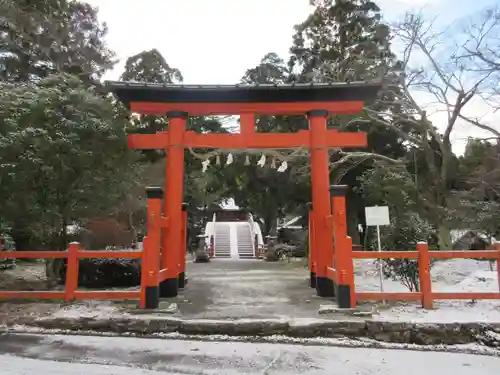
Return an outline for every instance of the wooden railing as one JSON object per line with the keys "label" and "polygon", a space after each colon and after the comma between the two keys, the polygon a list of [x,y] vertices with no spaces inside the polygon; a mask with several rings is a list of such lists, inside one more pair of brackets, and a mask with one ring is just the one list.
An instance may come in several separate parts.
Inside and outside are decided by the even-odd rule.
{"label": "wooden railing", "polygon": [[79,299],[140,299],[142,307],[146,304],[144,291],[147,284],[145,278],[147,272],[142,272],[141,285],[140,290],[134,291],[109,291],[105,290],[97,291],[84,291],[78,289],[79,269],[79,261],[82,259],[98,258],[103,259],[141,259],[143,270],[148,268],[148,262],[146,258],[147,248],[147,238],[144,239],[144,250],[140,251],[85,251],[80,244],[76,242],[71,243],[66,251],[4,251],[0,253],[0,259],[65,259],[67,260],[64,290],[58,291],[0,291],[0,299],[61,299],[67,302]]}
{"label": "wooden railing", "polygon": [[[433,308],[433,300],[456,300],[465,299],[469,300],[486,299],[500,299],[500,244],[494,244],[493,250],[479,251],[430,251],[427,243],[418,243],[416,251],[384,251],[380,252],[362,251],[352,251],[352,259],[412,259],[418,261],[418,271],[420,290],[419,292],[354,292],[355,299],[351,301],[351,307],[356,307],[356,301],[395,301],[399,300],[410,301],[421,301],[423,308],[428,309]],[[431,259],[460,259],[483,259],[496,260],[498,277],[499,291],[495,292],[433,292],[430,274],[431,263]],[[333,269],[331,269],[331,277],[337,277]]]}
{"label": "wooden railing", "polygon": [[[177,295],[179,288],[183,288],[187,282],[185,271],[186,260],[187,204],[182,204],[181,221],[181,240],[178,247],[162,246],[162,241],[165,234],[170,225],[170,219],[162,215],[163,195],[163,189],[156,187],[148,187],[146,192],[148,199],[148,210],[147,231],[148,235],[143,238],[143,251],[85,251],[78,242],[71,243],[66,251],[0,251],[0,259],[66,259],[67,265],[64,291],[0,291],[0,299],[63,299],[68,302],[78,299],[139,299],[141,308],[153,309],[158,307],[160,297],[173,297]],[[141,273],[140,290],[132,291],[84,291],[78,289],[79,260],[89,258],[120,259],[141,259]]]}

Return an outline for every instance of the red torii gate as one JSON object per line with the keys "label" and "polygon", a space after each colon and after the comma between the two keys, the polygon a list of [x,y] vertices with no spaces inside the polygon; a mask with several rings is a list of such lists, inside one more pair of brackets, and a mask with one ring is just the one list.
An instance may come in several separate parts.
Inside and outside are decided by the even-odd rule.
{"label": "red torii gate", "polygon": [[[129,147],[136,149],[165,149],[167,153],[164,206],[162,215],[161,204],[162,192],[158,189],[150,191],[150,199],[160,203],[152,203],[153,211],[161,215],[156,224],[164,233],[148,233],[148,242],[144,245],[157,247],[153,253],[161,254],[161,271],[151,277],[151,285],[146,288],[146,304],[154,307],[159,297],[172,297],[177,295],[179,286],[183,287],[185,280],[185,253],[183,227],[183,214],[184,148],[251,149],[309,148],[311,157],[312,202],[310,233],[310,256],[311,286],[315,287],[319,296],[330,297],[337,295],[339,305],[349,307],[354,298],[351,252],[352,244],[347,236],[345,213],[345,187],[332,187],[332,203],[330,199],[328,147],[358,148],[367,146],[367,138],[365,133],[347,133],[327,129],[327,120],[329,115],[358,113],[363,109],[365,102],[375,97],[381,85],[361,83],[271,85],[169,85],[122,82],[106,82],[107,87],[135,113],[144,114],[166,115],[168,119],[168,130],[150,134],[129,134]],[[207,115],[240,115],[240,134],[199,134],[185,129],[188,116],[202,116]],[[255,115],[307,115],[310,124],[309,129],[293,133],[255,133]],[[335,257],[332,237],[332,226],[335,234]]]}

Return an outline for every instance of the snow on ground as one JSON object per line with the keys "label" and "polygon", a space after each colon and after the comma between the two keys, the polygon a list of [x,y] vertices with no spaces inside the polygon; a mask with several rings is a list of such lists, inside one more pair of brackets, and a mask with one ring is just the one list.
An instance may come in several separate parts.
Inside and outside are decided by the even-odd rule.
{"label": "snow on ground", "polygon": [[[319,316],[312,302],[323,302],[314,296],[314,291],[306,288],[298,290],[298,286],[305,286],[306,269],[275,269],[270,264],[249,263],[250,267],[235,267],[247,263],[239,261],[234,264],[230,262],[221,262],[219,268],[207,267],[192,273],[192,281],[180,299],[175,301],[178,305],[181,317],[186,319],[193,318],[216,319],[215,315],[191,315],[186,309],[192,299],[193,303],[201,303],[200,311],[209,312],[213,310],[234,310],[233,319],[241,318],[252,319],[260,317],[256,312],[263,311],[269,316],[273,314],[281,319],[288,319],[294,321],[336,318],[341,319],[338,313],[335,317]],[[374,315],[374,319],[388,321],[406,321],[435,323],[446,322],[500,322],[500,301],[496,300],[441,300],[435,302],[435,310],[423,310],[418,302],[397,303],[378,307],[379,313]],[[489,262],[466,259],[457,259],[436,262],[431,271],[433,290],[439,292],[498,292],[498,278],[496,269],[491,272]],[[126,310],[136,304],[122,304],[109,301],[83,301],[60,307],[53,313],[53,317],[67,317],[71,318],[92,317],[104,319],[114,317],[132,317]],[[380,291],[378,269],[372,260],[356,260],[355,265],[357,291]],[[384,290],[388,292],[408,292],[407,288],[398,281],[385,279]],[[229,279],[240,278],[242,281],[229,287],[220,288]],[[170,314],[155,315],[156,318],[171,317]],[[151,318],[152,315],[141,315],[136,318]],[[195,293],[197,285],[201,288],[199,293]]]}
{"label": "snow on ground", "polygon": [[131,317],[131,315],[121,309],[119,305],[111,301],[85,301],[64,306],[52,314],[52,317],[61,318],[96,318],[103,319],[120,317]]}
{"label": "snow on ground", "polygon": [[[381,309],[379,314],[373,317],[378,320],[428,322],[500,322],[500,300],[440,300],[435,302],[435,310],[423,310],[418,302],[395,306]],[[455,260],[440,261],[435,263],[431,270],[432,287],[435,292],[498,292],[499,288],[496,268],[491,272],[489,262],[469,259],[453,259]],[[356,272],[356,291],[380,291],[380,285],[377,266],[370,260],[359,260],[355,262]],[[384,279],[384,292],[408,292],[407,288],[398,281]]]}
{"label": "snow on ground", "polygon": [[[85,375],[89,374],[96,375],[156,375],[161,374],[156,371],[130,367],[112,366],[108,365],[90,364],[66,362],[42,360],[16,357],[9,355],[0,355],[0,360],[2,363],[2,375],[29,375],[33,374],[46,375]],[[178,373],[170,372],[162,374],[181,375]]]}

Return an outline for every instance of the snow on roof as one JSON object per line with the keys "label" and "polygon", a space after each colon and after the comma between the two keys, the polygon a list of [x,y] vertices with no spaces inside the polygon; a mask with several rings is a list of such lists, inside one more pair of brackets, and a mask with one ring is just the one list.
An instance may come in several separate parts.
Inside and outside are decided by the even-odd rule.
{"label": "snow on roof", "polygon": [[279,229],[291,227],[301,227],[299,226],[293,226],[293,224],[297,223],[302,217],[303,216],[299,216],[295,217],[281,225],[278,226],[278,230]]}
{"label": "snow on roof", "polygon": [[461,240],[463,237],[469,233],[473,233],[476,236],[482,239],[491,243],[493,243],[497,242],[496,238],[487,236],[483,233],[479,231],[475,230],[467,229],[454,229],[450,230],[450,238],[451,236],[452,243],[457,243],[456,242]]}
{"label": "snow on roof", "polygon": [[220,204],[219,206],[223,209],[228,210],[237,210],[241,208],[235,205],[235,203],[234,198],[230,198]]}

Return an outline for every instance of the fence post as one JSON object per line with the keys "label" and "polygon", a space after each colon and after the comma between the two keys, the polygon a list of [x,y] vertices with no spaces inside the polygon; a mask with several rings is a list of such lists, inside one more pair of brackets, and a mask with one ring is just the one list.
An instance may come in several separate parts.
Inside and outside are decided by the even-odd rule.
{"label": "fence post", "polygon": [[71,242],[68,247],[67,256],[66,276],[65,289],[65,302],[71,302],[74,298],[75,292],[78,288],[79,268],[79,261],[78,254],[82,247],[80,243],[76,242]]}
{"label": "fence post", "polygon": [[142,309],[146,308],[146,290],[148,283],[149,272],[148,255],[147,250],[148,246],[147,244],[148,240],[147,236],[144,236],[142,242],[141,266],[141,283],[140,304],[140,308]]}
{"label": "fence post", "polygon": [[184,288],[187,284],[187,279],[185,271],[186,267],[186,253],[188,244],[187,243],[188,239],[187,232],[187,227],[188,203],[182,203],[182,238],[180,254],[180,259],[178,279],[178,288]]}
{"label": "fence post", "polygon": [[356,305],[355,296],[354,269],[352,255],[352,240],[347,234],[346,197],[348,189],[348,185],[330,185],[333,222],[333,256],[331,266],[335,268],[337,273],[336,288],[335,294],[337,298],[337,303],[340,308],[350,308]]}
{"label": "fence post", "polygon": [[146,273],[144,297],[145,301],[144,305],[146,309],[154,309],[158,308],[160,295],[159,286],[159,270],[160,252],[161,230],[160,222],[161,218],[162,208],[163,189],[160,187],[147,187],[146,190],[148,200],[147,241],[143,245],[143,251],[146,253],[142,256],[146,261],[141,270]]}
{"label": "fence post", "polygon": [[347,268],[348,272],[348,278],[347,282],[350,288],[350,307],[355,308],[357,303],[356,298],[355,282],[354,267],[354,262],[352,253],[353,249],[352,244],[352,237],[347,236],[346,241],[346,258],[348,258]]}
{"label": "fence post", "polygon": [[314,231],[314,219],[312,202],[307,203],[308,215],[308,239],[309,245],[308,243],[309,249],[309,265],[310,275],[309,284],[311,288],[316,288],[316,264],[315,255],[314,250],[315,252]]}
{"label": "fence post", "polygon": [[418,242],[417,245],[418,256],[419,278],[420,290],[422,294],[422,307],[425,309],[432,309],[433,307],[432,288],[430,274],[430,260],[428,244],[424,242]]}
{"label": "fence post", "polygon": [[496,250],[498,254],[497,255],[497,273],[499,292],[500,290],[500,242],[496,242],[494,245],[494,249]]}

